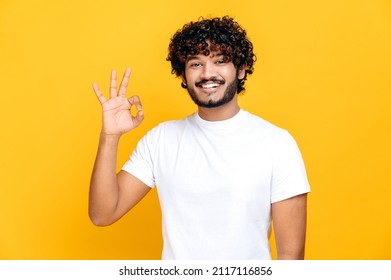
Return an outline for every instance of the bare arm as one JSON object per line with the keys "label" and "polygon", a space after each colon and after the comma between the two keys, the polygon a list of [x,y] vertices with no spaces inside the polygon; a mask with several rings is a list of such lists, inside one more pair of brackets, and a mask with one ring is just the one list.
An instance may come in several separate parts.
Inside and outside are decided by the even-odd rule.
{"label": "bare arm", "polygon": [[[130,75],[130,69],[128,68],[125,73],[117,95],[116,75],[116,71],[112,71],[110,87],[110,97],[108,100],[102,95],[98,86],[94,83],[94,91],[102,106],[103,117],[102,126],[98,150],[91,178],[89,198],[89,212],[90,218],[94,224],[101,226],[112,224],[121,217],[142,199],[150,189],[149,187],[132,175],[122,171],[116,174],[116,166],[118,145],[121,135],[135,128],[142,122],[143,118],[141,103],[138,97],[134,96],[128,99],[126,97],[126,91]],[[131,115],[130,110],[132,106],[136,106],[138,111],[136,116]]]}
{"label": "bare arm", "polygon": [[307,195],[303,194],[281,201],[272,204],[272,216],[275,235],[278,259],[295,259],[297,260],[304,259],[306,228],[306,207]]}

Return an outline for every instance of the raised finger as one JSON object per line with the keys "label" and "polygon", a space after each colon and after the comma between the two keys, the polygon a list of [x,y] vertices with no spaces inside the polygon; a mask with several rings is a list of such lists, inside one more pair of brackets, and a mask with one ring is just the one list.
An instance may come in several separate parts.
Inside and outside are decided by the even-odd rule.
{"label": "raised finger", "polygon": [[125,71],[122,81],[120,86],[118,95],[121,96],[125,97],[126,96],[126,92],[129,82],[131,70],[130,68],[127,68]]}
{"label": "raised finger", "polygon": [[98,83],[93,83],[93,88],[96,95],[101,104],[102,104],[107,101],[106,100],[106,99],[102,94],[97,84]]}
{"label": "raised finger", "polygon": [[110,98],[116,97],[117,95],[117,75],[116,70],[112,70],[111,74],[110,89]]}

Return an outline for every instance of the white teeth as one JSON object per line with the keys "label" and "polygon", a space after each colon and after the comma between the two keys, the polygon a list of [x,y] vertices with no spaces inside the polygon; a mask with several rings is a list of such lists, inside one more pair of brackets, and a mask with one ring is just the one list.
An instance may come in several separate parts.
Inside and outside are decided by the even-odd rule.
{"label": "white teeth", "polygon": [[209,89],[209,88],[213,88],[218,86],[218,84],[206,84],[202,85],[202,88]]}

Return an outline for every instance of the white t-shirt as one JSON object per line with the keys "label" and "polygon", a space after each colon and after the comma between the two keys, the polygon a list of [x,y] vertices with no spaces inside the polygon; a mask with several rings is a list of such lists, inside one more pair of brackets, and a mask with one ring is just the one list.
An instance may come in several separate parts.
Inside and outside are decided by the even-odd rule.
{"label": "white t-shirt", "polygon": [[157,187],[162,213],[164,247],[163,248],[162,259],[271,259],[269,240],[271,217],[271,204],[310,191],[305,169],[301,155],[295,141],[287,131],[277,127],[262,119],[243,110],[232,118],[224,121],[206,122],[196,113],[182,120],[165,122],[148,132],[139,142],[131,157],[122,168],[132,174],[151,187]]}

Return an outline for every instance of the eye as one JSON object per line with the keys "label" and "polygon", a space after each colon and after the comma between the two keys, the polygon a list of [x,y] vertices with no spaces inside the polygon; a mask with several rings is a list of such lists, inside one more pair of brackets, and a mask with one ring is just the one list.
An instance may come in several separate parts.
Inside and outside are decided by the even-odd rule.
{"label": "eye", "polygon": [[201,66],[202,65],[198,62],[192,62],[194,63],[190,63],[190,67],[194,67],[193,68]]}
{"label": "eye", "polygon": [[219,59],[214,63],[219,64],[224,64],[225,62],[223,58]]}

